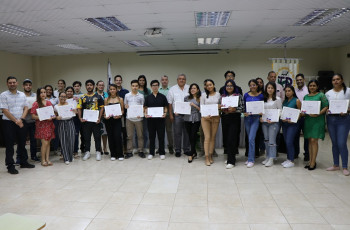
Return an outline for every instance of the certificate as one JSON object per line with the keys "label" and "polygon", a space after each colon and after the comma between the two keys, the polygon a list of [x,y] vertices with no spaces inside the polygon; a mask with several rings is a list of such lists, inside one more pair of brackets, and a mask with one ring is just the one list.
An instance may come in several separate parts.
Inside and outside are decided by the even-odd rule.
{"label": "certificate", "polygon": [[133,118],[142,117],[144,116],[143,109],[143,105],[130,105],[128,109],[127,110],[127,118]]}
{"label": "certificate", "polygon": [[65,101],[73,107],[73,109],[75,109],[77,108],[77,103],[75,99],[74,101],[73,97],[72,99],[68,99]]}
{"label": "certificate", "polygon": [[218,104],[209,104],[207,105],[200,105],[201,116],[203,117],[210,116],[216,116],[220,115],[218,113]]}
{"label": "certificate", "polygon": [[73,108],[71,104],[67,104],[69,105],[57,106],[57,109],[58,115],[62,117],[63,118],[70,118],[75,116],[75,113],[73,112]]}
{"label": "certificate", "polygon": [[44,107],[36,109],[37,115],[38,113],[39,119],[40,121],[52,119],[50,118],[55,117],[54,111],[52,106],[47,106],[45,107]]}
{"label": "certificate", "polygon": [[265,122],[269,122],[267,121],[274,122],[279,122],[279,120],[280,110],[278,109],[266,109],[265,108],[264,113],[262,116],[262,120]]}
{"label": "certificate", "polygon": [[347,113],[349,105],[349,100],[330,100],[329,103],[329,113],[334,114]]}
{"label": "certificate", "polygon": [[97,122],[97,121],[99,117],[99,110],[92,110],[84,109],[83,112],[83,120],[85,120],[89,122]]}
{"label": "certificate", "polygon": [[120,116],[122,115],[121,108],[120,104],[113,104],[115,105],[110,105],[104,106],[106,117],[108,117],[112,116],[112,117],[116,116]]}
{"label": "certificate", "polygon": [[321,101],[304,101],[306,100],[302,101],[301,112],[304,112],[306,114],[318,114],[320,113],[320,109]]}
{"label": "certificate", "polygon": [[180,114],[191,114],[191,107],[190,102],[175,102],[175,108],[174,112]]}
{"label": "certificate", "polygon": [[36,100],[36,97],[28,97],[27,96],[26,101],[27,99],[28,109],[31,109],[33,104]]}
{"label": "certificate", "polygon": [[247,113],[256,114],[260,114],[260,113],[264,114],[264,101],[252,101],[250,102],[246,102],[246,111]]}
{"label": "certificate", "polygon": [[148,116],[154,118],[159,118],[163,117],[164,113],[164,107],[148,107],[147,110],[148,110],[147,113]]}
{"label": "certificate", "polygon": [[236,107],[238,107],[239,96],[230,96],[228,97],[222,97],[222,107],[220,108]]}
{"label": "certificate", "polygon": [[291,122],[296,123],[297,123],[300,113],[300,110],[298,109],[296,109],[288,107],[283,107],[281,117],[282,120],[285,120],[290,119]]}

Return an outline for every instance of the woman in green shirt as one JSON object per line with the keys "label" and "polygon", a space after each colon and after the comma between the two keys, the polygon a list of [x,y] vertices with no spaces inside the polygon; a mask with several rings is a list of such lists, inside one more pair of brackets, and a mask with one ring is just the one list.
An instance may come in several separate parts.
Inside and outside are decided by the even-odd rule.
{"label": "woman in green shirt", "polygon": [[323,93],[319,92],[319,82],[316,80],[311,80],[308,84],[308,88],[309,94],[304,96],[304,101],[321,101],[320,112],[319,114],[308,114],[302,113],[305,117],[304,131],[304,138],[307,138],[309,140],[309,144],[310,162],[305,168],[309,170],[314,170],[316,167],[316,159],[318,151],[318,139],[324,140],[325,134],[325,114],[328,108],[328,101],[326,97]]}

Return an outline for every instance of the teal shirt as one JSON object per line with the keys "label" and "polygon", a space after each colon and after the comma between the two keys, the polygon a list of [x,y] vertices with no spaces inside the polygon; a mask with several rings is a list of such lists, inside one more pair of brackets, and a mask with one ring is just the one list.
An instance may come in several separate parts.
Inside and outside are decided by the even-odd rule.
{"label": "teal shirt", "polygon": [[167,96],[167,95],[169,91],[169,87],[168,87],[165,89],[164,90],[161,86],[161,88],[159,88],[159,93],[163,94],[163,95]]}
{"label": "teal shirt", "polygon": [[296,101],[297,103],[297,98],[295,97],[293,98],[292,98],[289,102],[287,98],[285,99],[283,103],[283,107],[285,106],[290,108],[294,108],[297,109],[297,105]]}
{"label": "teal shirt", "polygon": [[148,88],[147,87],[147,92],[148,92],[146,96],[145,93],[143,90],[139,90],[137,91],[141,94],[145,96],[143,97],[145,97],[151,94],[152,93],[150,89]]}

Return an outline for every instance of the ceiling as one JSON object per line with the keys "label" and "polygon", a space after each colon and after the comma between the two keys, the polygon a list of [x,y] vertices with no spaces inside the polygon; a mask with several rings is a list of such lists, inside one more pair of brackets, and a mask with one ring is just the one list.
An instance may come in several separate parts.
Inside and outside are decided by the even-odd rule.
{"label": "ceiling", "polygon": [[[315,9],[322,8],[350,8],[350,0],[207,0],[84,0],[0,0],[0,24],[12,24],[32,29],[42,34],[42,36],[30,37],[18,37],[0,31],[0,50],[15,53],[38,56],[96,53],[151,51],[170,50],[225,49],[258,49],[282,47],[283,45],[264,44],[266,41],[276,36],[297,36],[294,40],[287,43],[287,48],[317,48],[336,47],[350,44],[350,12],[332,21],[324,26],[293,26],[293,24],[307,15]],[[196,28],[194,12],[199,11],[232,11],[227,27]],[[114,16],[131,29],[127,31],[105,32],[89,24],[81,19],[92,17],[106,17]],[[222,41],[217,45],[197,46],[198,37],[220,37]],[[163,27],[163,36],[156,38],[148,38],[144,36],[146,28]],[[132,47],[124,43],[123,40],[145,40],[150,43],[152,47]],[[69,43],[88,48],[83,50],[74,50],[61,48],[55,45]]]}

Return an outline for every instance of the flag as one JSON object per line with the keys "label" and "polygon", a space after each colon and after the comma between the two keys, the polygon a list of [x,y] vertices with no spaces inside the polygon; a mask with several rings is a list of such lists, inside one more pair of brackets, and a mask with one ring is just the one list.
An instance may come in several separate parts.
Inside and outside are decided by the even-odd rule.
{"label": "flag", "polygon": [[111,64],[108,58],[107,74],[107,87],[108,85],[108,88],[111,83],[112,77],[111,68]]}
{"label": "flag", "polygon": [[272,68],[276,73],[278,78],[277,81],[280,84],[284,87],[287,85],[291,85],[295,87],[296,87],[296,81],[295,77],[299,70],[299,59],[293,58],[286,58],[288,59],[282,58],[273,58],[272,61]]}

